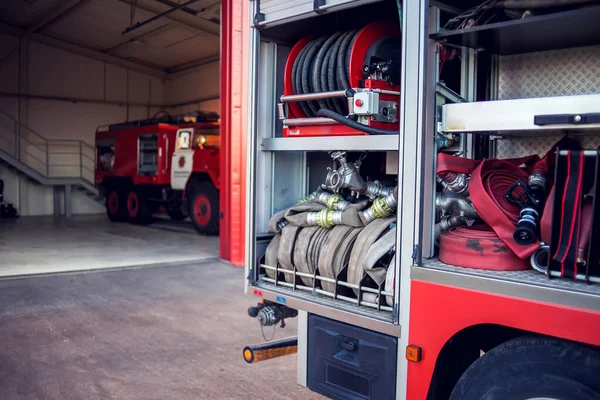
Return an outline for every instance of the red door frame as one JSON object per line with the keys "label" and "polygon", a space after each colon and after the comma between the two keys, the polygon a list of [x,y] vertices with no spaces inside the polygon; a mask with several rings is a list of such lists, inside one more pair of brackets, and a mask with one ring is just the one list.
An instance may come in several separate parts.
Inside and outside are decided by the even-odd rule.
{"label": "red door frame", "polygon": [[247,34],[244,21],[248,21],[248,6],[241,0],[223,0],[221,7],[221,69],[220,86],[221,112],[221,187],[220,205],[221,213],[220,236],[220,258],[238,266],[244,266],[245,232],[245,167],[246,161],[247,67],[244,56],[247,52]]}

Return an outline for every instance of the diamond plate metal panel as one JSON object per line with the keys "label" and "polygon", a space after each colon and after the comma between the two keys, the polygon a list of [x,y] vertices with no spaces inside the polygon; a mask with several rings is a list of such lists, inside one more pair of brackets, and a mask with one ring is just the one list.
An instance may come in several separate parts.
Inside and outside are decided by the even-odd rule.
{"label": "diamond plate metal panel", "polygon": [[591,94],[600,93],[600,45],[587,47],[505,56],[499,58],[498,100],[525,98]]}
{"label": "diamond plate metal panel", "polygon": [[[502,100],[541,97],[594,94],[600,93],[600,45],[570,49],[504,56],[499,57],[498,78],[498,99]],[[506,137],[496,140],[496,157],[503,158],[522,157],[533,153],[543,155],[560,139],[562,135],[548,136],[544,135],[533,137]],[[600,147],[600,136],[587,135],[577,137],[584,148],[595,148]]]}

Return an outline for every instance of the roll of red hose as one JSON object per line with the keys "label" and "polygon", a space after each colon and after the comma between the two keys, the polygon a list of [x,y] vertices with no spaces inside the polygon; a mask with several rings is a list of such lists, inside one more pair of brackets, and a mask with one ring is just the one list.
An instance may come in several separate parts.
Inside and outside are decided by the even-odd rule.
{"label": "roll of red hose", "polygon": [[453,228],[443,233],[440,238],[440,249],[439,258],[443,263],[462,267],[486,270],[503,271],[512,271],[530,269],[529,259],[521,259],[504,243],[490,226],[483,224],[469,227],[459,227]]}

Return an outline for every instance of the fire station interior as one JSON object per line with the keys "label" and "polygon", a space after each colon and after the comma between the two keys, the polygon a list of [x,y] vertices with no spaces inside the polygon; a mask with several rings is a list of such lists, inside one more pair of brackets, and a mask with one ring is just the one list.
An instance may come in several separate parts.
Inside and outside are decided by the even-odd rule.
{"label": "fire station interior", "polygon": [[[260,391],[259,397],[277,398],[277,393],[301,394],[295,383],[294,364],[282,360],[260,368],[264,374],[281,377],[265,391],[246,366],[239,354],[244,344],[263,341],[258,324],[246,316],[247,301],[243,293],[243,269],[231,264],[220,250],[219,229],[220,139],[221,100],[220,91],[222,1],[218,0],[7,0],[0,3],[0,335],[4,344],[0,357],[0,398],[108,399],[245,398]],[[277,332],[276,338],[294,329],[295,321],[289,321],[289,328]],[[182,173],[171,177],[171,166]]]}

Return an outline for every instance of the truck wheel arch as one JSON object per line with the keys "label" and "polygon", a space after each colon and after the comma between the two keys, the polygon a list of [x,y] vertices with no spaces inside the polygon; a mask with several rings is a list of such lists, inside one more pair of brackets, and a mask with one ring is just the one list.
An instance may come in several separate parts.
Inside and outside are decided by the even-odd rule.
{"label": "truck wheel arch", "polygon": [[[492,324],[479,324],[467,327],[456,333],[448,339],[437,355],[434,369],[431,379],[427,396],[427,400],[437,400],[448,399],[459,380],[470,366],[482,356],[481,352],[486,353],[496,347],[515,339],[522,337],[532,337],[547,338],[570,343],[580,343],[561,338],[502,325]],[[584,343],[580,344],[593,347]]]}

